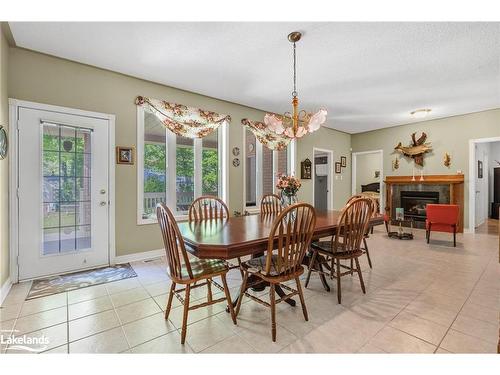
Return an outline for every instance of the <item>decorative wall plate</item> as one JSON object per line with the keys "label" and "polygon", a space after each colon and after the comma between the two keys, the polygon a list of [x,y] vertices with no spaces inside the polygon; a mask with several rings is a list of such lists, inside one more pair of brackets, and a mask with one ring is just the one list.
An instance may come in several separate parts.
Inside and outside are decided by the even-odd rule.
{"label": "decorative wall plate", "polygon": [[0,160],[5,158],[7,156],[8,148],[8,139],[6,131],[4,127],[0,125]]}
{"label": "decorative wall plate", "polygon": [[238,147],[234,147],[232,150],[232,154],[235,156],[238,156],[240,153],[240,149]]}
{"label": "decorative wall plate", "polygon": [[232,162],[232,163],[234,167],[238,167],[240,164],[240,160],[238,158],[234,158]]}

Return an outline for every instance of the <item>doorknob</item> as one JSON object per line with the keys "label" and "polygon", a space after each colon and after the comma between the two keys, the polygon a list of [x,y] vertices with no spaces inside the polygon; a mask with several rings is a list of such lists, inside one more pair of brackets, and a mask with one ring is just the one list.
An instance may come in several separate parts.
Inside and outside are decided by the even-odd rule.
{"label": "doorknob", "polygon": [[105,194],[106,192],[106,190],[105,189],[101,189],[100,192],[100,194]]}
{"label": "doorknob", "polygon": [[101,201],[100,204],[100,206],[105,206],[107,203],[105,201]]}

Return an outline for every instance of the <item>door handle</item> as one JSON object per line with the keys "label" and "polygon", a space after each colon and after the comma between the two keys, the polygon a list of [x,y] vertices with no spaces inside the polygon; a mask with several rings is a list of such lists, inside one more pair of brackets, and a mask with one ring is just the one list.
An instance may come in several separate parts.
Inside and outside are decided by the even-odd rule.
{"label": "door handle", "polygon": [[108,202],[102,201],[100,202],[100,206],[105,206],[107,203]]}

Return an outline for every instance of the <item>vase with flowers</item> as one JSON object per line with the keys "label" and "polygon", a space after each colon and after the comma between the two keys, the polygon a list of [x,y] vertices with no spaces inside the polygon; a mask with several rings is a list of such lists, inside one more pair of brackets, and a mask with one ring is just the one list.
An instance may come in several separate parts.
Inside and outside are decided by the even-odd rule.
{"label": "vase with flowers", "polygon": [[285,208],[293,204],[297,203],[298,199],[297,198],[297,193],[301,186],[301,183],[299,179],[292,175],[290,176],[280,174],[278,177],[278,181],[276,186],[280,191],[280,196],[282,207]]}

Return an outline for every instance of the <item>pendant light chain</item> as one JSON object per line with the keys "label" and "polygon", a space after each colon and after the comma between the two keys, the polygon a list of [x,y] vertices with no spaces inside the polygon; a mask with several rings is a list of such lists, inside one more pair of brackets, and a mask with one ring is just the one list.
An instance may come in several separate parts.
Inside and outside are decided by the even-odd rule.
{"label": "pendant light chain", "polygon": [[300,138],[319,129],[326,121],[327,112],[324,108],[313,114],[299,109],[299,101],[297,89],[297,66],[296,43],[301,39],[302,35],[299,31],[295,31],[288,34],[288,41],[293,44],[293,87],[291,105],[292,103],[292,111],[288,111],[281,115],[267,113],[264,118],[264,123],[268,131],[272,132],[280,136],[291,140]]}
{"label": "pendant light chain", "polygon": [[296,44],[294,41],[293,46],[293,90],[292,95],[293,97],[297,97],[296,84]]}

